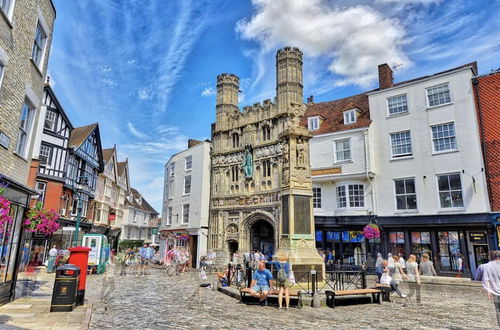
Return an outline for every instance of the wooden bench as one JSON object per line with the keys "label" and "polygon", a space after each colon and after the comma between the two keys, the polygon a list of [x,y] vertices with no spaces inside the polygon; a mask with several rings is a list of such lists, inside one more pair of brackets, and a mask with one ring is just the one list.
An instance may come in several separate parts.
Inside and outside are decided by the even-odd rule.
{"label": "wooden bench", "polygon": [[391,285],[385,285],[378,283],[377,282],[374,288],[375,289],[379,289],[382,293],[382,301],[388,302],[392,301],[390,299],[390,294],[392,290],[393,289],[389,286]]}
{"label": "wooden bench", "polygon": [[355,289],[351,290],[331,291],[325,291],[327,303],[328,306],[335,308],[335,301],[336,297],[343,296],[347,296],[364,295],[371,294],[372,298],[372,303],[376,303],[381,304],[380,297],[382,291],[379,289],[370,288],[372,289]]}
{"label": "wooden bench", "polygon": [[[299,309],[302,308],[302,296],[300,291],[298,290],[290,290],[289,288],[290,304],[291,306],[296,305]],[[240,301],[243,303],[248,304],[250,301],[249,297],[250,298],[254,298],[254,300],[257,300],[257,298],[250,295],[250,288],[240,288]],[[279,295],[279,290],[277,289],[271,289],[267,297],[268,299],[271,298],[275,298],[277,299]],[[286,305],[285,304],[284,300],[285,296],[283,293],[283,305]]]}

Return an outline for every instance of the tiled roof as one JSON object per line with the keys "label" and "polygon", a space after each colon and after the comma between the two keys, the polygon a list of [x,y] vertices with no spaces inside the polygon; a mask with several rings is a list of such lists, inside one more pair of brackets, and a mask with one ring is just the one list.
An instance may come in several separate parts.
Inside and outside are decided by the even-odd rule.
{"label": "tiled roof", "polygon": [[[146,200],[135,188],[131,188],[130,190],[130,194],[126,199],[126,205],[132,206],[134,208],[142,210],[146,212],[152,213],[159,214]],[[133,197],[131,202],[128,197],[131,195]],[[138,203],[139,200],[142,203]]]}
{"label": "tiled roof", "polygon": [[69,147],[79,147],[92,132],[96,127],[98,123],[94,123],[86,126],[74,128],[71,133],[69,143]]}
{"label": "tiled roof", "polygon": [[103,155],[103,159],[107,164],[110,161],[114,151],[116,151],[115,150],[114,146],[113,148],[105,149],[102,150]]}
{"label": "tiled roof", "polygon": [[125,169],[128,165],[128,160],[121,162],[117,162],[117,169],[118,175],[122,175]]}
{"label": "tiled roof", "polygon": [[[368,98],[366,93],[359,94],[341,99],[325,102],[309,104],[304,117],[300,123],[305,127],[307,127],[307,117],[321,116],[319,129],[311,132],[314,135],[318,135],[364,127],[368,127],[371,123],[369,111]],[[343,112],[351,109],[359,109],[359,114],[355,123],[344,125]]]}

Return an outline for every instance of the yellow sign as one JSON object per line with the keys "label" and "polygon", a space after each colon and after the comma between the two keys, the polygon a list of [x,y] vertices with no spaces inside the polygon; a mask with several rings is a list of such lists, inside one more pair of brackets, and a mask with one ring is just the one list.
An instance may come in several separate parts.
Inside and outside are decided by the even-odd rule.
{"label": "yellow sign", "polygon": [[341,172],[341,168],[339,167],[335,167],[337,168],[320,169],[311,171],[312,175],[312,176],[316,176],[334,174],[340,174]]}

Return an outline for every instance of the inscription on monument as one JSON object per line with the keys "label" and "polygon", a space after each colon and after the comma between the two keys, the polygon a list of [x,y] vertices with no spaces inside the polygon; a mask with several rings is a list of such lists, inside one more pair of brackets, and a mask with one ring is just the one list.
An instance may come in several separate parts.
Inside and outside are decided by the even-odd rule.
{"label": "inscription on monument", "polygon": [[311,234],[310,221],[310,196],[294,196],[294,234]]}

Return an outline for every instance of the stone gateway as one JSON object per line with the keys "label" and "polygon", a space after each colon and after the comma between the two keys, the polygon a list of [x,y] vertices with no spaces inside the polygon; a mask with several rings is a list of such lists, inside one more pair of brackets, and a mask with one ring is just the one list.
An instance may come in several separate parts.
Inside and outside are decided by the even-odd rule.
{"label": "stone gateway", "polygon": [[299,124],[307,106],[303,103],[302,52],[296,48],[287,47],[278,51],[276,57],[277,80],[275,101],[268,100],[245,107],[241,112],[238,106],[239,78],[232,74],[221,74],[217,78],[216,122],[212,126],[212,178],[209,229],[209,249],[217,253],[219,263],[224,264],[228,262],[232,253],[238,251],[240,255],[253,249],[258,250],[267,255],[285,252],[296,269],[315,267],[320,270],[323,261],[316,252],[314,237],[314,221],[312,211],[312,189],[308,139],[312,138],[310,132]]}

